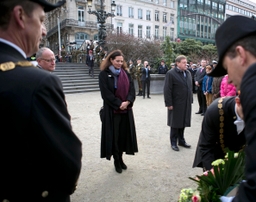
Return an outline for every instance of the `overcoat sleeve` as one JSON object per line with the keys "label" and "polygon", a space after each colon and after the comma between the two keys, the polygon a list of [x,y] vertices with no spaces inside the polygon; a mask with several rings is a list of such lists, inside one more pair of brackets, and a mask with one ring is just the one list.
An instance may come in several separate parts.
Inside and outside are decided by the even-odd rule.
{"label": "overcoat sleeve", "polygon": [[245,173],[246,181],[241,183],[239,187],[238,192],[236,196],[233,201],[235,202],[248,201],[256,201],[256,151],[255,153],[256,145],[256,126],[255,128],[256,120],[256,93],[255,89],[256,83],[256,63],[247,70],[242,80],[241,89],[241,93],[240,97],[244,115],[245,127],[245,134],[247,146],[245,152],[246,152],[245,159],[246,164],[245,165]]}
{"label": "overcoat sleeve", "polygon": [[202,128],[200,134],[198,146],[199,147],[198,151],[201,158],[202,163],[203,167],[207,170],[211,170],[212,166],[211,164],[215,159],[214,153],[215,155],[216,142],[218,142],[219,134],[219,112],[217,107],[218,101],[219,100],[215,100],[209,107],[206,112],[202,123]]}
{"label": "overcoat sleeve", "polygon": [[173,90],[173,86],[172,71],[174,70],[169,70],[166,75],[165,77],[164,90],[164,97],[165,105],[166,107],[173,106],[173,100],[172,96]]}
{"label": "overcoat sleeve", "polygon": [[43,144],[38,145],[39,149],[43,145],[45,147],[43,156],[49,161],[51,160],[51,165],[45,165],[45,170],[49,169],[53,176],[46,176],[55,179],[61,185],[65,185],[64,189],[71,194],[74,190],[75,185],[78,179],[80,173],[82,152],[81,143],[72,130],[70,120],[70,116],[68,112],[64,96],[62,89],[62,85],[60,81],[56,76],[50,74],[39,82],[38,88],[35,90],[31,106],[32,104],[31,116],[33,125],[30,126],[36,130],[34,131],[39,131],[40,135],[38,133],[37,138]]}

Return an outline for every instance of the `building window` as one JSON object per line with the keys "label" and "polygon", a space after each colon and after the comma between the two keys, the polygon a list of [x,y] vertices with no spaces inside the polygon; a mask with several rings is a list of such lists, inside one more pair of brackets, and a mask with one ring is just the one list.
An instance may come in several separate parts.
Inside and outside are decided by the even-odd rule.
{"label": "building window", "polygon": [[134,25],[133,24],[129,24],[129,35],[134,36]]}
{"label": "building window", "polygon": [[166,6],[167,4],[167,0],[163,0],[163,5]]}
{"label": "building window", "polygon": [[117,34],[122,34],[122,24],[123,23],[119,22],[117,24]]}
{"label": "building window", "polygon": [[219,4],[219,11],[223,11],[224,7],[222,4]]}
{"label": "building window", "polygon": [[147,10],[146,13],[146,20],[149,20],[150,22],[151,18],[151,11]]}
{"label": "building window", "polygon": [[204,1],[205,0],[198,0],[197,3],[203,5]]}
{"label": "building window", "polygon": [[134,18],[134,9],[131,7],[129,7],[129,12],[128,10],[129,14],[129,18]]}
{"label": "building window", "polygon": [[159,39],[159,26],[157,24],[155,27],[155,39]]}
{"label": "building window", "polygon": [[117,5],[116,10],[117,8],[116,13],[117,16],[122,16],[122,6],[121,5]]}
{"label": "building window", "polygon": [[159,12],[157,11],[155,11],[155,21],[159,21]]}
{"label": "building window", "polygon": [[212,2],[212,9],[218,10],[217,9],[217,3],[216,2]]}
{"label": "building window", "polygon": [[175,6],[174,1],[170,1],[170,8],[173,8],[174,10]]}
{"label": "building window", "polygon": [[163,13],[163,22],[165,22],[166,24],[167,20],[167,13]]}
{"label": "building window", "polygon": [[159,0],[156,0],[155,3],[158,4],[159,4]]}
{"label": "building window", "polygon": [[146,38],[151,38],[151,28],[152,27],[148,26],[146,28]]}
{"label": "building window", "polygon": [[174,41],[174,28],[171,28],[170,31],[170,37],[171,41]]}
{"label": "building window", "polygon": [[164,26],[163,29],[163,38],[165,39],[167,35],[167,27]]}
{"label": "building window", "polygon": [[138,25],[138,38],[142,38],[142,25]]}
{"label": "building window", "polygon": [[174,24],[174,14],[171,14],[170,17],[170,24],[173,28]]}
{"label": "building window", "polygon": [[78,8],[78,21],[80,22],[84,22],[84,7],[80,6]]}
{"label": "building window", "polygon": [[206,0],[205,3],[206,5],[210,6],[211,5],[211,1],[210,0]]}
{"label": "building window", "polygon": [[143,18],[142,15],[142,9],[138,9],[138,19],[142,19]]}

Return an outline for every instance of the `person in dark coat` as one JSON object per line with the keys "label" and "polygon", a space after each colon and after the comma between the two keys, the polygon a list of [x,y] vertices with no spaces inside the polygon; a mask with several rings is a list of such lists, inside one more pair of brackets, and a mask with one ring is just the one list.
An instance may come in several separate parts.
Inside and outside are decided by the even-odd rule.
{"label": "person in dark coat", "polygon": [[124,59],[123,53],[119,50],[114,50],[108,55],[106,59],[102,62],[100,67],[101,71],[99,75],[99,85],[103,102],[103,112],[101,117],[102,121],[101,151],[101,158],[105,158],[110,160],[112,155],[114,159],[114,164],[116,172],[122,173],[122,169],[128,169],[123,160],[122,156],[124,151],[127,154],[134,155],[138,150],[135,126],[132,107],[135,100],[135,92],[133,80],[128,72],[128,67]]}
{"label": "person in dark coat", "polygon": [[142,87],[142,91],[143,99],[145,99],[146,87],[147,89],[147,98],[151,99],[150,94],[150,82],[151,78],[150,73],[151,75],[151,69],[149,65],[148,66],[148,61],[144,61],[144,65],[141,69],[141,77]]}
{"label": "person in dark coat", "polygon": [[255,92],[256,81],[256,20],[243,16],[231,16],[216,30],[216,42],[219,59],[218,63],[214,70],[209,75],[216,77],[222,76],[228,73],[229,78],[229,82],[232,82],[240,93],[240,99],[243,111],[245,126],[245,131],[244,131],[246,140],[245,157],[245,180],[240,183],[236,196],[233,198],[221,197],[221,201],[243,202],[246,201],[256,201],[256,154],[255,156],[256,148],[256,90]]}
{"label": "person in dark coat", "polygon": [[168,120],[167,125],[170,126],[170,136],[171,146],[174,151],[179,151],[177,144],[177,140],[179,146],[182,146],[186,148],[192,147],[186,143],[184,136],[184,131],[185,127],[190,127],[191,119],[191,107],[193,94],[192,93],[192,78],[190,73],[187,69],[187,60],[185,56],[181,55],[176,58],[176,66],[172,69],[168,71],[165,78],[164,89],[164,95],[165,105],[168,110]]}
{"label": "person in dark coat", "polygon": [[167,64],[166,66],[164,59],[163,61],[162,59],[161,63],[158,68],[158,74],[166,74],[168,70]]}
{"label": "person in dark coat", "polygon": [[196,72],[194,78],[195,84],[197,87],[197,96],[199,105],[199,109],[197,113],[196,111],[196,114],[201,114],[203,116],[207,109],[206,100],[205,96],[202,89],[202,85],[203,79],[206,73],[205,66],[206,68],[206,60],[202,59],[204,60],[201,60],[201,65]]}
{"label": "person in dark coat", "polygon": [[[197,148],[193,165],[193,167],[202,167],[205,171],[211,169],[212,167],[211,163],[218,159],[224,159],[227,149],[231,150],[236,152],[242,149],[245,145],[244,127],[244,123],[242,119],[243,115],[242,114],[241,105],[239,101],[236,102],[236,97],[217,98],[209,107],[205,115],[202,123],[202,127],[199,138]],[[223,115],[224,119],[219,120]],[[222,113],[220,115],[220,109]]]}
{"label": "person in dark coat", "polygon": [[92,49],[91,51],[90,49],[88,55],[87,53],[86,62],[87,67],[88,65],[89,71],[89,76],[93,77],[94,79],[94,62],[95,58],[94,57]]}
{"label": "person in dark coat", "polygon": [[190,71],[192,78],[192,89],[193,93],[197,93],[197,85],[196,87],[195,82],[194,78],[196,71],[197,73],[197,69],[198,69],[196,64],[192,64],[188,69]]}
{"label": "person in dark coat", "polygon": [[0,201],[21,202],[21,201],[32,202],[70,202],[70,196],[75,190],[78,179],[80,173],[82,152],[81,143],[72,130],[70,119],[61,82],[58,77],[40,69],[32,65],[26,58],[37,52],[41,39],[46,36],[46,31],[44,27],[44,19],[45,13],[52,10],[57,7],[61,6],[65,2],[60,2],[54,5],[44,0],[23,1],[19,0],[0,0],[0,7],[0,115],[1,113],[0,122],[1,131],[0,140],[0,159],[1,163],[0,174]]}

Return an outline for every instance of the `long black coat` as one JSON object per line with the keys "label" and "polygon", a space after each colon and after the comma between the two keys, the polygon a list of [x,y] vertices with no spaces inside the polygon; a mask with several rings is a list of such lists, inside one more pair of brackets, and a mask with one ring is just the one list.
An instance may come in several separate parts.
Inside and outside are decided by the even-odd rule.
{"label": "long black coat", "polygon": [[[57,193],[64,196],[72,193],[80,173],[82,152],[81,149],[81,143],[72,130],[70,120],[61,83],[57,76],[32,66],[25,66],[17,65],[14,69],[6,71],[0,71],[0,125],[1,129],[0,142],[0,161],[2,166],[0,168],[0,201],[7,199],[11,201],[41,201],[43,192],[48,191],[49,197]],[[15,62],[27,60],[17,50],[5,44],[0,42],[0,64],[7,62]]]}
{"label": "long black coat", "polygon": [[[108,68],[100,72],[99,77],[99,84],[103,101],[104,113],[103,112],[102,123],[101,146],[101,155],[100,153],[101,158],[106,158],[110,161],[112,154],[113,141],[114,127],[113,114],[115,110],[119,109],[122,102],[120,99],[115,96],[114,77],[111,71]],[[126,144],[124,147],[126,154],[133,154],[138,151],[137,141],[133,113],[132,109],[127,111],[127,115],[129,120],[128,124],[131,132],[129,137],[127,137]],[[132,107],[135,100],[135,91],[133,81],[130,75],[127,71],[126,73],[129,79],[130,85],[129,91],[127,99],[130,103],[129,107]]]}
{"label": "long black coat", "polygon": [[[217,159],[224,158],[225,154],[222,150],[220,140],[220,118],[218,104],[219,99],[216,99],[208,108],[206,112],[202,123],[202,127],[199,138],[197,148],[193,165],[193,167],[201,167],[207,169],[205,170],[210,170],[212,167],[211,163]],[[236,126],[233,122],[237,119],[235,111],[235,97],[228,97],[224,98],[222,103],[224,114],[224,128],[223,126],[224,131],[223,136],[224,134],[224,146],[230,150],[235,151],[239,151],[245,145],[245,141],[244,130],[238,135]]]}
{"label": "long black coat", "polygon": [[256,83],[256,65],[255,63],[248,68],[243,77],[241,87],[241,93],[240,98],[243,109],[245,125],[245,132],[246,142],[247,146],[245,151],[246,151],[245,161],[246,163],[245,168],[245,172],[246,182],[241,183],[239,187],[237,196],[234,198],[233,202],[250,201],[256,201],[256,157],[255,153],[256,147],[256,93],[255,89]]}
{"label": "long black coat", "polygon": [[173,106],[173,110],[168,110],[168,114],[167,112],[168,118],[167,125],[172,127],[174,128],[178,128],[189,127],[191,122],[191,107],[193,95],[192,94],[192,78],[190,73],[187,69],[185,72],[186,74],[186,78],[184,78],[183,72],[176,67],[167,72],[166,77],[165,75],[164,94],[165,106]]}

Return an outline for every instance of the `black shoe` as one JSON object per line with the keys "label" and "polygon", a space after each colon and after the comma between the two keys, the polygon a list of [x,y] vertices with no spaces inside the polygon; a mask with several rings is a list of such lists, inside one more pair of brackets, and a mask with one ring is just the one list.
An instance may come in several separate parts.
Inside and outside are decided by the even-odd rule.
{"label": "black shoe", "polygon": [[142,98],[145,99],[145,97]]}
{"label": "black shoe", "polygon": [[122,173],[122,168],[120,164],[120,161],[118,160],[114,160],[114,164],[116,172],[118,173]]}
{"label": "black shoe", "polygon": [[173,145],[173,146],[170,147],[175,151],[179,151],[179,148],[178,147]]}
{"label": "black shoe", "polygon": [[126,164],[122,161],[124,160],[121,160],[120,163],[121,168],[124,170],[128,169],[127,168]]}
{"label": "black shoe", "polygon": [[204,113],[202,113],[201,116],[204,116]]}
{"label": "black shoe", "polygon": [[178,145],[186,148],[190,148],[192,146],[190,145],[185,142],[184,144],[178,144]]}
{"label": "black shoe", "polygon": [[150,99],[152,98],[148,96],[147,98]]}
{"label": "black shoe", "polygon": [[203,113],[199,111],[194,114],[199,114]]}

